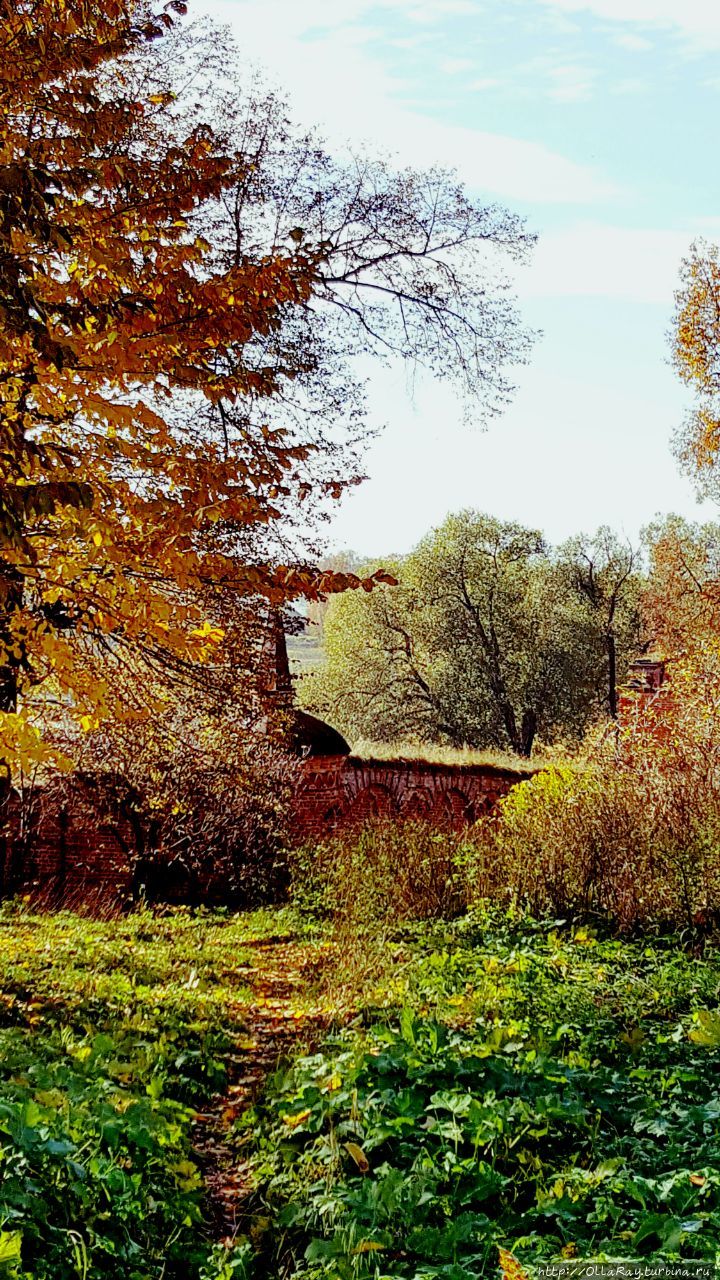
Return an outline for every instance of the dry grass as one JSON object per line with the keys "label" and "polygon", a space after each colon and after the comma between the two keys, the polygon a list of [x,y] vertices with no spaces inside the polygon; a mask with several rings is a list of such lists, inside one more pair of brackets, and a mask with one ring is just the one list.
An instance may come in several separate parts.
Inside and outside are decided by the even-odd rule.
{"label": "dry grass", "polygon": [[485,765],[525,773],[529,768],[536,769],[559,763],[559,755],[545,751],[535,754],[529,759],[497,749],[478,750],[468,747],[458,749],[430,743],[394,742],[377,742],[369,740],[358,740],[353,749],[353,755],[361,759],[385,760],[404,759],[436,764],[475,766]]}

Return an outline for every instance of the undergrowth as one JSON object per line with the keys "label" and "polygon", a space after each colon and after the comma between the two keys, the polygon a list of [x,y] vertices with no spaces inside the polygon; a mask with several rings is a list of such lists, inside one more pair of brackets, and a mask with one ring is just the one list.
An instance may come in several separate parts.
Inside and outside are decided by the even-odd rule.
{"label": "undergrowth", "polygon": [[524,1264],[569,1257],[643,1259],[716,1258],[720,1250],[720,1013],[718,1007],[720,968],[715,951],[694,959],[671,938],[639,943],[596,938],[590,930],[480,913],[452,924],[416,926],[388,943],[385,975],[357,1023],[275,1077],[250,1124],[259,1132],[256,1159],[258,1220],[267,1225],[261,1275],[321,1280],[460,1280],[496,1273],[498,1245],[511,1249]]}
{"label": "undergrowth", "polygon": [[[289,1061],[270,1079],[254,1111],[227,1120],[252,1192],[233,1240],[213,1240],[201,1161],[194,1150],[198,1113],[228,1081],[231,1062],[253,1047],[248,1028],[251,970],[261,964],[262,943],[294,938],[299,947],[339,955],[326,900],[303,920],[286,908],[247,915],[178,911],[106,921],[5,910],[0,916],[0,1276],[9,1280],[431,1280],[495,1276],[498,1246],[511,1249],[527,1268],[548,1259],[716,1259],[720,1254],[720,960],[710,940],[659,933],[632,941],[567,920],[544,921],[486,906],[450,919],[389,918],[393,905],[380,895],[381,922],[369,947],[372,919],[357,913],[356,984],[346,970],[333,1034],[313,1051]],[[363,944],[373,963],[359,964]],[[428,878],[422,895],[438,893]]]}
{"label": "undergrowth", "polygon": [[217,1249],[209,1237],[202,1171],[192,1146],[197,1111],[227,1080],[228,1055],[242,1051],[245,1010],[250,996],[245,976],[254,961],[252,946],[292,928],[291,916],[279,909],[241,917],[180,910],[157,916],[144,911],[120,920],[97,921],[67,913],[44,916],[6,908],[0,915],[0,1271],[3,1280],[230,1280],[245,1273],[245,1251]]}

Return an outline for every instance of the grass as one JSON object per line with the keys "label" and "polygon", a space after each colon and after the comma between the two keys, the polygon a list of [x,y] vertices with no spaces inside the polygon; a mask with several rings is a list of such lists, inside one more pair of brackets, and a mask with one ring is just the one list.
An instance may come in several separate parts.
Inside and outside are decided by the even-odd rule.
{"label": "grass", "polygon": [[458,749],[430,743],[386,742],[377,742],[369,740],[360,740],[353,746],[353,755],[361,759],[387,760],[400,759],[421,761],[433,764],[469,766],[490,766],[520,772],[546,767],[553,759],[546,753],[534,754],[529,760],[509,752],[493,749],[477,750],[469,747]]}
{"label": "grass", "polygon": [[[409,923],[383,930],[377,942],[385,961],[336,1007],[335,1030],[309,1051],[300,1027],[296,1051],[272,1077],[252,1112],[221,1104],[227,1149],[251,1188],[233,1240],[217,1239],[197,1149],[198,1118],[254,1058],[259,1012],[289,1026],[316,1001],[317,957],[334,953],[331,929],[284,907],[241,915],[177,910],[104,921],[6,908],[0,916],[0,1277],[7,1280],[301,1280],[463,1280],[496,1274],[497,1246],[511,1249],[525,1266],[561,1258],[714,1259],[720,1254],[720,957],[713,946],[692,953],[673,936],[623,941],[577,926],[481,909],[450,922]],[[273,998],[269,968],[308,958],[304,987]],[[323,979],[330,996],[335,965]]]}
{"label": "grass", "polygon": [[211,1239],[202,1171],[193,1145],[198,1110],[227,1085],[229,1064],[254,1048],[248,1029],[253,987],[267,947],[293,939],[297,921],[286,910],[262,911],[243,916],[175,911],[156,916],[144,911],[119,920],[97,921],[71,914],[41,915],[5,908],[0,915],[0,1274],[9,1280],[224,1280],[228,1259]]}

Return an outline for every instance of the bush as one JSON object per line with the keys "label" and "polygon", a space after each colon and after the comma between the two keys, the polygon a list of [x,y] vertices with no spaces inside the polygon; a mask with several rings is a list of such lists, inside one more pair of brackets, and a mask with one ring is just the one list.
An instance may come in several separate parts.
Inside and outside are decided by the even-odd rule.
{"label": "bush", "polygon": [[623,930],[652,926],[703,927],[720,923],[720,647],[706,645],[671,666],[671,679],[648,705],[641,700],[626,710],[620,724],[599,729],[574,767],[552,767],[514,788],[500,805],[497,813],[476,829],[471,897],[520,902],[534,911],[573,914],[602,913]]}
{"label": "bush", "polygon": [[293,791],[297,781],[298,761],[267,735],[248,729],[237,708],[229,707],[227,717],[207,716],[180,708],[150,723],[109,722],[93,733],[58,736],[67,757],[75,762],[75,772],[53,774],[42,787],[42,807],[49,814],[69,811],[92,830],[94,818],[106,816],[98,800],[105,795],[110,824],[124,817],[133,831],[133,844],[127,854],[132,865],[134,896],[152,902],[211,902],[231,906],[245,906],[275,900],[287,891],[287,848]]}
{"label": "bush", "polygon": [[356,1024],[278,1072],[239,1133],[246,1143],[252,1130],[259,1187],[256,1222],[267,1222],[262,1275],[300,1280],[496,1280],[498,1246],[511,1250],[524,1268],[578,1257],[586,1262],[715,1260],[720,1243],[720,1137],[716,1121],[716,1072],[720,1063],[720,1018],[717,1012],[718,957],[698,962],[685,954],[676,939],[598,940],[588,928],[562,930],[522,917],[512,922],[494,910],[450,925],[425,927],[422,946],[403,968],[388,966],[386,1014],[364,1027]]}
{"label": "bush", "polygon": [[358,1002],[397,959],[397,927],[415,921],[449,918],[461,913],[467,904],[463,858],[468,854],[464,835],[436,829],[428,823],[375,821],[353,831],[340,833],[320,846],[297,849],[292,857],[292,903],[300,912],[330,922],[334,945],[334,959],[323,979],[329,1000],[337,1006]]}
{"label": "bush", "polygon": [[293,896],[295,904],[336,922],[356,926],[453,917],[464,909],[466,900],[463,859],[467,852],[465,834],[435,828],[432,824],[419,821],[398,823],[375,821],[353,831],[341,833],[314,849],[305,848],[294,855]]}
{"label": "bush", "polygon": [[537,913],[584,915],[597,913],[609,916],[621,929],[661,924],[685,927],[709,920],[720,910],[720,797],[697,795],[696,780],[681,769],[660,766],[646,757],[641,765],[609,752],[601,761],[581,768],[550,769],[516,787],[500,805],[497,815],[480,830],[473,874],[473,891],[477,897],[517,901]]}

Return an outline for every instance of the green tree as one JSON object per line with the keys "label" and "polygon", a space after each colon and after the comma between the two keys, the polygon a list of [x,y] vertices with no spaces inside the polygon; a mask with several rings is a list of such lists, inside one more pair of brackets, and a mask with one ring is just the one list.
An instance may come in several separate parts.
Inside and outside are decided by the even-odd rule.
{"label": "green tree", "polygon": [[332,599],[325,621],[326,667],[305,683],[303,697],[309,705],[335,722],[348,736],[384,740],[404,739],[479,747],[500,746],[528,757],[538,732],[546,740],[570,735],[578,737],[601,708],[605,682],[607,616],[592,608],[568,569],[568,560],[554,556],[539,532],[470,511],[452,516],[422,541],[412,554],[388,568],[399,577],[399,585]]}
{"label": "green tree", "polygon": [[589,626],[596,634],[596,644],[602,644],[605,658],[597,664],[598,693],[610,715],[616,718],[618,683],[625,673],[629,657],[641,646],[642,630],[640,603],[642,585],[640,551],[627,540],[620,539],[610,528],[603,526],[591,537],[582,535],[568,541],[558,551],[558,562],[578,600],[579,605],[587,608]]}

